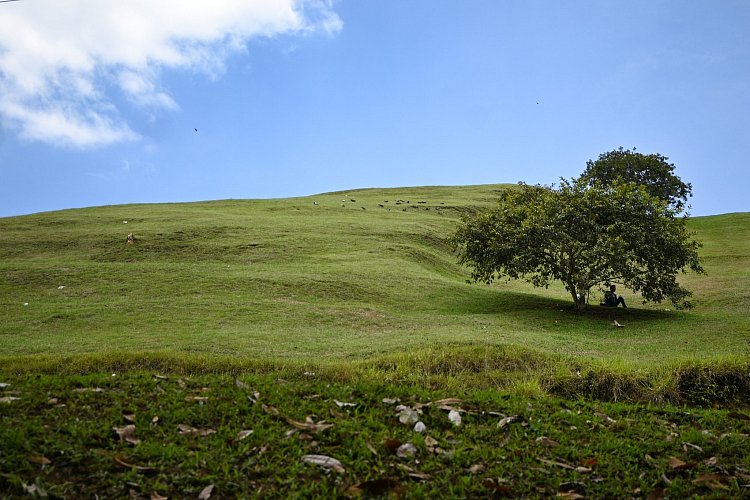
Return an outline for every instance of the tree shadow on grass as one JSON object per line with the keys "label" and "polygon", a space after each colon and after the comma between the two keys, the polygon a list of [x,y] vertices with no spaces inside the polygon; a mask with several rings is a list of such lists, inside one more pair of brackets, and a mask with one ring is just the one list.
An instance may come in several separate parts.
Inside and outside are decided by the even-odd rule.
{"label": "tree shadow on grass", "polygon": [[632,307],[624,308],[620,307],[616,308],[590,304],[583,310],[576,310],[572,302],[528,293],[508,291],[486,290],[476,288],[467,292],[448,296],[444,294],[433,298],[436,307],[449,314],[469,315],[494,314],[507,315],[532,319],[549,319],[553,312],[557,318],[561,314],[571,319],[621,321],[625,320],[642,322],[675,320],[679,317],[679,312]]}

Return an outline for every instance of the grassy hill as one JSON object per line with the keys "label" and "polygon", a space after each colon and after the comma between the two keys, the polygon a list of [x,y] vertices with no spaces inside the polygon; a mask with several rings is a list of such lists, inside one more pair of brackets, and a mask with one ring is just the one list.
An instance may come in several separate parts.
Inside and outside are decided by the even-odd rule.
{"label": "grassy hill", "polygon": [[[668,305],[640,305],[637,297],[625,294],[630,309],[574,311],[562,287],[539,290],[519,282],[467,285],[468,270],[459,267],[446,242],[461,214],[492,205],[502,185],[358,190],[289,199],[100,207],[0,219],[0,496],[142,498],[331,497],[468,497],[665,498],[746,496],[750,485],[750,457],[747,453],[750,355],[750,213],[695,218],[689,222],[700,240],[707,276],[683,276],[695,295],[695,310],[674,312]],[[426,429],[419,433],[410,417],[418,417]],[[136,244],[125,244],[132,231]]]}
{"label": "grassy hill", "polygon": [[[0,356],[61,355],[110,352],[157,351],[267,359],[350,360],[453,343],[526,346],[543,352],[595,359],[618,359],[637,364],[687,359],[747,355],[750,347],[750,213],[695,218],[690,222],[702,242],[707,276],[684,276],[695,293],[696,308],[689,312],[671,311],[669,305],[641,306],[637,297],[624,294],[632,309],[577,315],[568,310],[568,298],[562,289],[539,290],[517,282],[490,286],[465,284],[468,272],[458,266],[445,241],[462,212],[492,205],[499,185],[358,190],[291,199],[100,207],[0,219]],[[627,325],[624,329],[611,328],[612,317]],[[135,234],[135,245],[125,245],[126,234]]]}
{"label": "grassy hill", "polygon": [[[598,362],[638,369],[688,361],[745,360],[750,346],[750,237],[750,214],[744,213],[691,219],[691,225],[702,242],[707,276],[684,276],[695,293],[696,309],[686,312],[670,310],[671,305],[641,305],[638,297],[625,294],[630,310],[598,310],[579,315],[569,310],[567,293],[560,287],[545,290],[514,282],[486,286],[465,283],[469,272],[458,265],[445,240],[462,214],[491,205],[501,185],[356,190],[289,199],[113,206],[71,210],[0,219],[0,356],[25,365],[28,356],[60,365],[65,356],[108,358],[188,355],[207,363],[214,357],[265,362],[338,363],[394,356],[432,356],[441,349],[467,348],[488,353],[518,349],[560,359]],[[133,232],[137,243],[126,245],[126,234]],[[626,328],[614,329],[611,319],[617,319]]]}

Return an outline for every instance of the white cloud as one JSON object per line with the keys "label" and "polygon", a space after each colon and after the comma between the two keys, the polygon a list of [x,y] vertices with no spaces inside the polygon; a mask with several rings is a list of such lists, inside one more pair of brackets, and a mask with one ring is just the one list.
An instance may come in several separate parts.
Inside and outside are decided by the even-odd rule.
{"label": "white cloud", "polygon": [[223,72],[225,59],[232,53],[245,50],[246,41],[254,37],[269,37],[281,34],[335,33],[341,29],[341,21],[332,8],[331,0],[119,0],[115,1],[83,0],[64,2],[57,0],[32,0],[4,4],[0,14],[0,119],[24,138],[72,147],[92,147],[139,138],[121,117],[113,102],[114,93],[119,93],[138,106],[154,109],[174,110],[179,106],[162,86],[158,75],[165,69],[187,69],[216,77]]}

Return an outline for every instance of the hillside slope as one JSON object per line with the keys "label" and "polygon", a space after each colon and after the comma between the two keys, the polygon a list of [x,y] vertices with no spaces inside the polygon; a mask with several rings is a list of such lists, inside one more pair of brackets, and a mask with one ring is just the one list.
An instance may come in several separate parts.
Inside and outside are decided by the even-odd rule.
{"label": "hillside slope", "polygon": [[[541,291],[517,282],[490,286],[466,284],[467,271],[459,266],[445,241],[462,213],[491,205],[500,185],[356,190],[289,199],[116,206],[64,211],[0,219],[0,356],[51,355],[141,351],[225,355],[245,358],[347,360],[450,343],[523,346],[558,355],[652,364],[670,360],[748,355],[750,322],[747,316],[750,284],[750,213],[693,219],[690,223],[704,243],[707,277],[685,276],[696,295],[696,310],[676,313],[664,305],[639,306],[637,296],[625,296],[634,307],[626,311],[597,310],[581,315],[569,311],[567,295],[560,287]],[[623,329],[611,328],[612,318],[626,325]],[[124,242],[131,231],[137,240],[131,246]]]}

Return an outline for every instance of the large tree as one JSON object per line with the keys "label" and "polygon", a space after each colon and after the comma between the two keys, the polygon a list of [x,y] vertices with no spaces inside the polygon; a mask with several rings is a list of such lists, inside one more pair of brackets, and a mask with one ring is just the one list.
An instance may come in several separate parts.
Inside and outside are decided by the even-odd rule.
{"label": "large tree", "polygon": [[605,181],[585,177],[569,181],[563,180],[558,188],[522,184],[517,188],[510,188],[501,193],[497,208],[463,219],[452,239],[461,263],[471,265],[473,281],[490,283],[497,278],[523,279],[537,286],[548,286],[554,280],[562,282],[572,298],[577,309],[585,308],[589,291],[597,285],[618,283],[641,294],[644,300],[658,302],[668,299],[678,308],[690,306],[686,299],[692,294],[677,283],[677,274],[687,269],[702,273],[697,251],[699,244],[693,240],[686,227],[686,216],[680,217],[681,207],[662,197],[650,194],[647,185],[616,179]]}
{"label": "large tree", "polygon": [[667,157],[657,153],[651,154],[644,154],[631,150],[621,148],[601,154],[596,161],[589,160],[581,177],[591,185],[601,183],[607,185],[617,181],[632,182],[645,186],[649,193],[667,202],[678,212],[683,211],[688,198],[692,195],[692,184],[683,182],[674,172],[676,166],[669,162]]}

